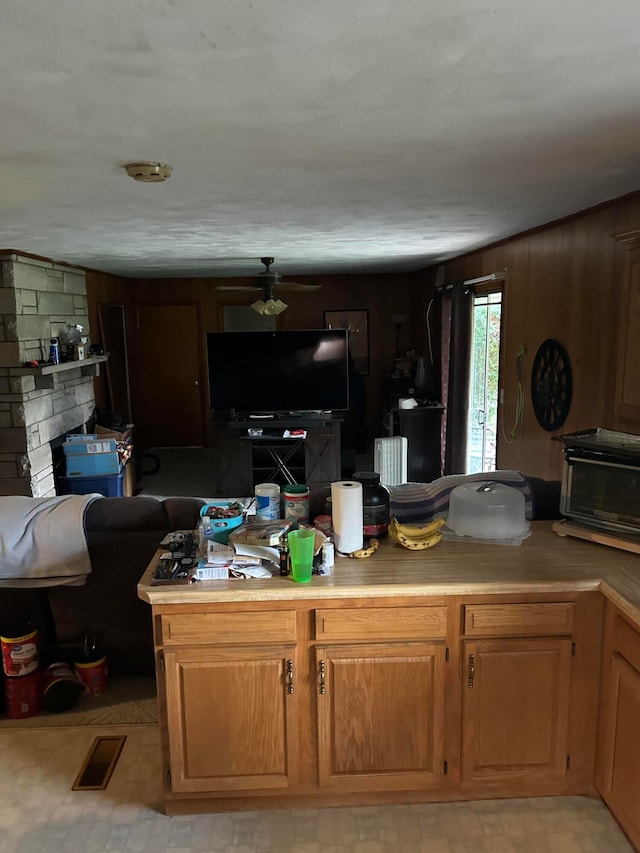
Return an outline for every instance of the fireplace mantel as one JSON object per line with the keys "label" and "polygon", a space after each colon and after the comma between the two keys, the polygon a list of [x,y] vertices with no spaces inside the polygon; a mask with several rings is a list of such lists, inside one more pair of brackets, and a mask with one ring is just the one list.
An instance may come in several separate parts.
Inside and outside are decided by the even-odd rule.
{"label": "fireplace mantel", "polygon": [[79,368],[90,367],[98,365],[107,361],[109,357],[109,353],[101,356],[94,356],[83,359],[79,361],[70,361],[57,364],[47,364],[36,367],[10,368],[10,375],[17,376],[31,375],[36,376],[48,375]]}

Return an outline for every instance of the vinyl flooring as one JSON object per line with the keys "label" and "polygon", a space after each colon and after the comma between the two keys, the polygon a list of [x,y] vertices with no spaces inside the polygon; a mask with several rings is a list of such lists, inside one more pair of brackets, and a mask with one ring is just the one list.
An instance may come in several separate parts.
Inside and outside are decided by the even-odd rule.
{"label": "vinyl flooring", "polygon": [[[290,810],[168,817],[161,811],[161,768],[158,726],[118,726],[0,731],[0,853],[166,853],[268,853],[629,853],[633,850],[605,806],[598,800],[580,797],[498,800],[377,807]],[[127,734],[127,741],[106,791],[71,791],[71,786],[96,735]]]}

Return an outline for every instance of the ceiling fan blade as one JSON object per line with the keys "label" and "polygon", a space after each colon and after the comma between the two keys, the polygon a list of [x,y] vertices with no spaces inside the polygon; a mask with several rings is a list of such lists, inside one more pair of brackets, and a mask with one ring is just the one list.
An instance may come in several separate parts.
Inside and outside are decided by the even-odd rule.
{"label": "ceiling fan blade", "polygon": [[312,291],[320,289],[323,285],[315,284],[308,284],[297,282],[280,281],[274,286],[279,289],[286,289],[292,291]]}
{"label": "ceiling fan blade", "polygon": [[215,289],[222,291],[247,291],[254,292],[260,289],[253,285],[215,285]]}

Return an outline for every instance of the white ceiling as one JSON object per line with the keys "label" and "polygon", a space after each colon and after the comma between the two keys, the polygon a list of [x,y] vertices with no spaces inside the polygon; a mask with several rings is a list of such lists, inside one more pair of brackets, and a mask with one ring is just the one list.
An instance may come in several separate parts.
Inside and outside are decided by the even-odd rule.
{"label": "white ceiling", "polygon": [[[125,275],[242,275],[260,272],[259,255],[274,255],[280,273],[373,272],[415,270],[514,233],[640,188],[640,2],[631,0],[306,0],[0,0],[0,246]],[[124,163],[143,160],[171,163],[174,175],[164,184],[136,184],[123,170]]]}

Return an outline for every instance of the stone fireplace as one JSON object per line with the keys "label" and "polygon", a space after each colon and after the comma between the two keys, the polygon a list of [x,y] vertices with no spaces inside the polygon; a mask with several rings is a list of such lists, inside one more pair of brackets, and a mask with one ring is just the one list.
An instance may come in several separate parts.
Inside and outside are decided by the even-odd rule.
{"label": "stone fireplace", "polygon": [[69,362],[54,366],[28,367],[30,360],[48,359],[50,338],[59,336],[68,325],[82,324],[85,334],[89,334],[85,274],[82,270],[13,253],[0,254],[0,495],[52,496],[56,494],[53,469],[51,442],[68,432],[84,426],[93,416],[95,405],[93,380],[103,359],[90,358],[85,362]]}

